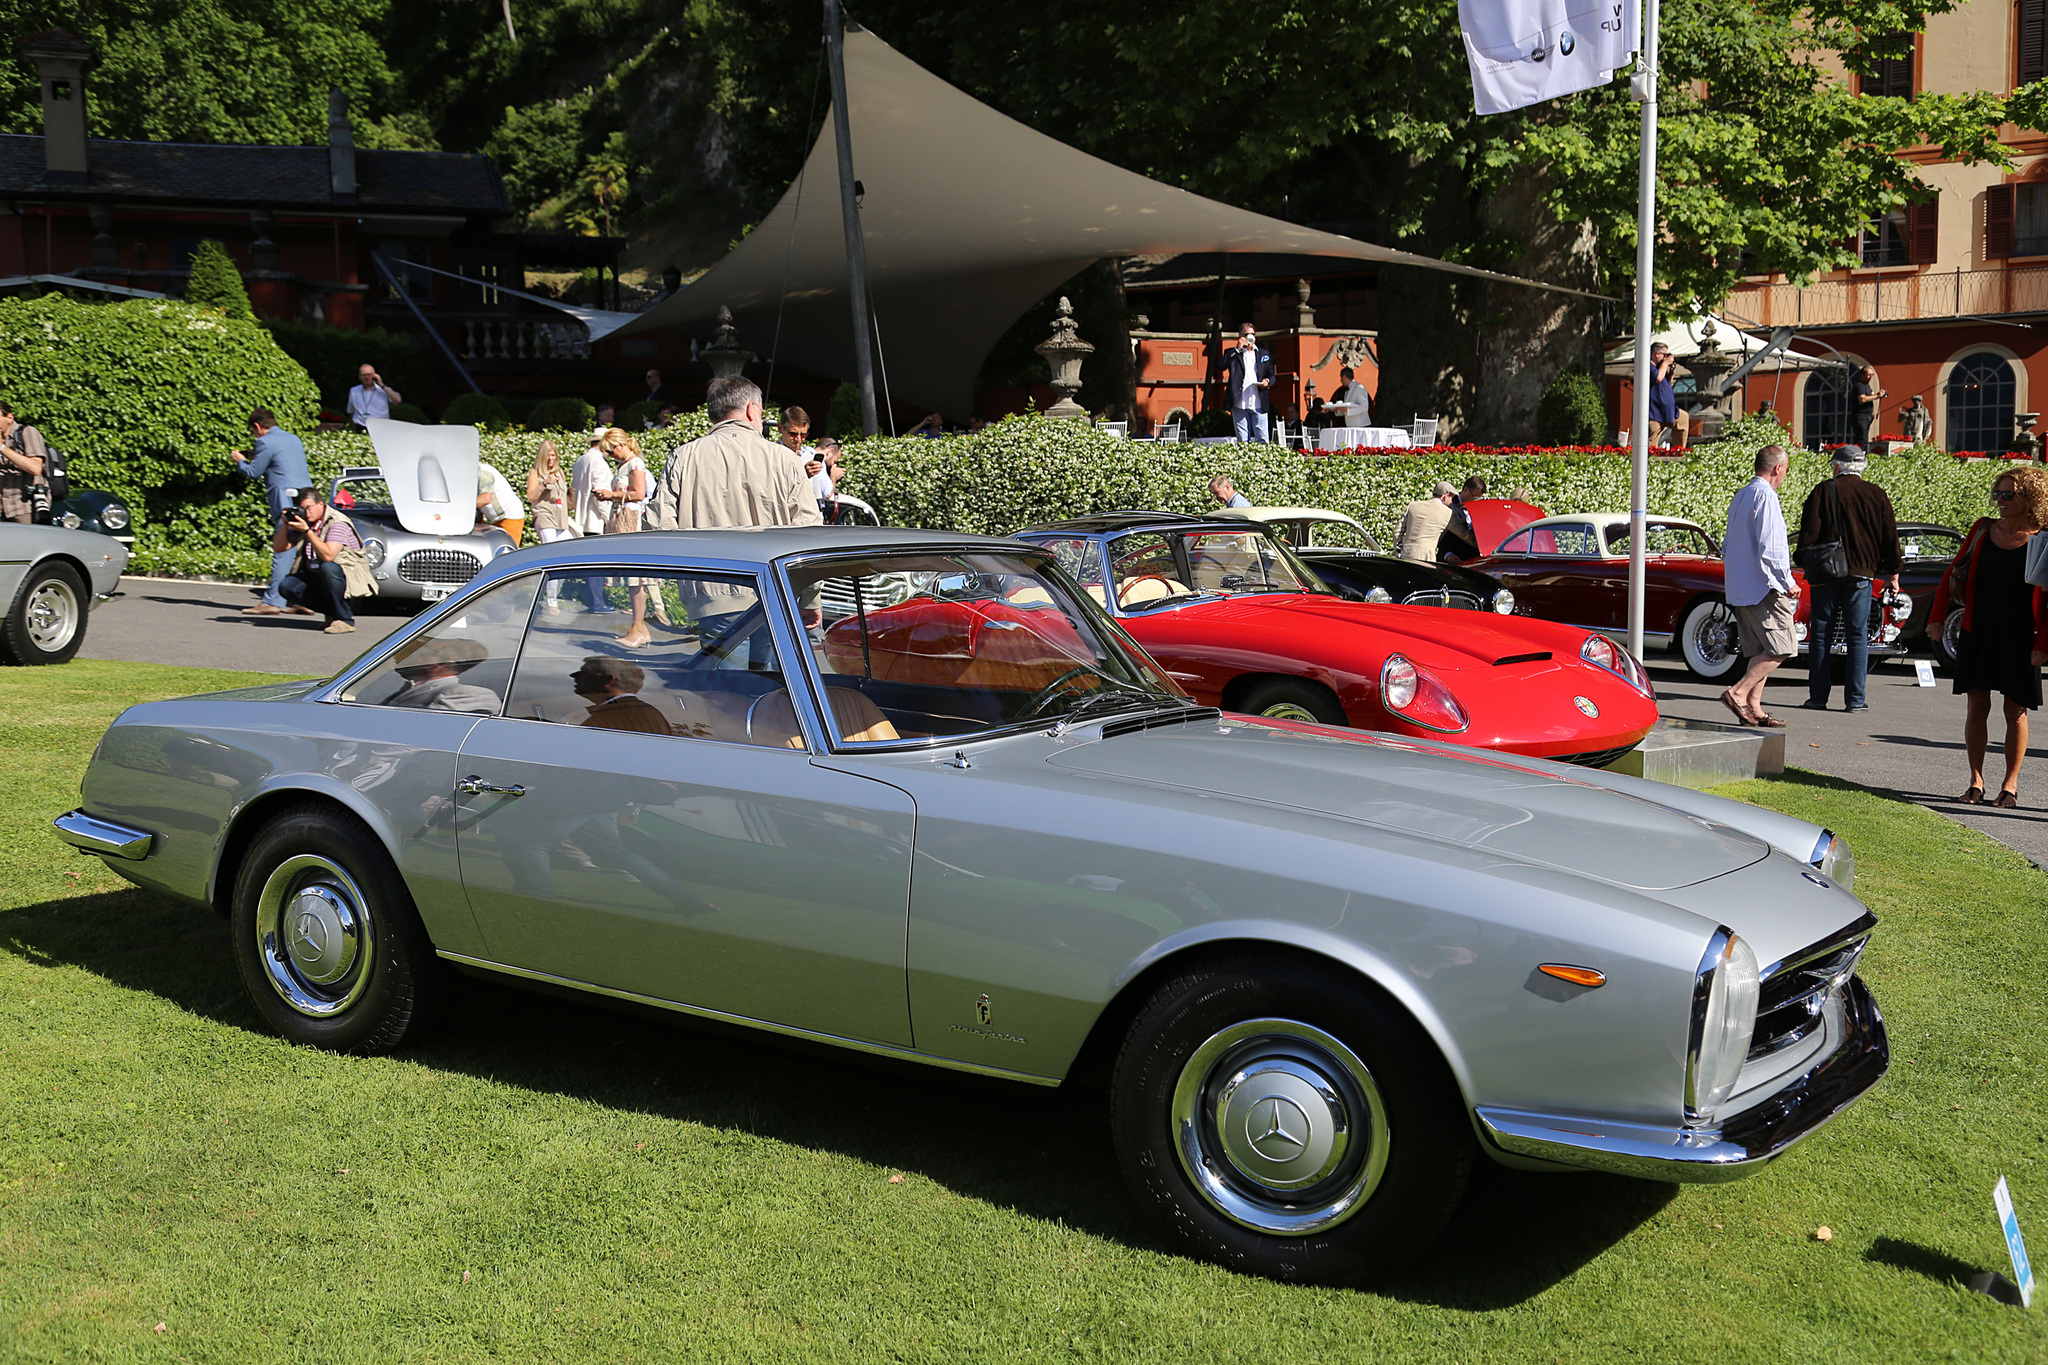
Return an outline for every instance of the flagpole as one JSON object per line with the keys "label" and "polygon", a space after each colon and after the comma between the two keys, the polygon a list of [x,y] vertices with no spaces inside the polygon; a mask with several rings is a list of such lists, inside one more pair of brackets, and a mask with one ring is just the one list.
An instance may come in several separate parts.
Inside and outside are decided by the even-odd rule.
{"label": "flagpole", "polygon": [[1634,93],[1641,103],[1638,226],[1635,299],[1636,317],[1632,427],[1632,485],[1630,507],[1629,570],[1627,610],[1628,648],[1639,660],[1643,657],[1646,574],[1645,548],[1648,487],[1650,349],[1653,332],[1653,275],[1657,153],[1659,0],[1644,0],[1641,65],[1634,81]]}
{"label": "flagpole", "polygon": [[852,316],[855,367],[862,414],[863,435],[870,437],[877,435],[878,424],[864,247],[853,170],[847,91],[843,57],[843,36],[838,0],[824,0],[825,35],[835,128],[836,153]]}

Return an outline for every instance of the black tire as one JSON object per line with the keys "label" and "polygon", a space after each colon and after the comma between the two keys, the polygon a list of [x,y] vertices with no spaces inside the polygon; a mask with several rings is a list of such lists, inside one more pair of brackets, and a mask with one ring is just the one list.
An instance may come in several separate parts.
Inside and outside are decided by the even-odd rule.
{"label": "black tire", "polygon": [[1259,683],[1246,694],[1240,707],[1241,713],[1281,719],[1303,720],[1336,726],[1349,725],[1348,719],[1334,697],[1320,685],[1299,679],[1277,678]]}
{"label": "black tire", "polygon": [[[1140,1205],[1175,1230],[1197,1253],[1228,1267],[1291,1282],[1351,1286],[1407,1265],[1434,1240],[1458,1205],[1476,1148],[1460,1094],[1433,1042],[1409,1017],[1370,988],[1336,970],[1289,957],[1275,956],[1181,976],[1162,985],[1136,1017],[1118,1058],[1111,1090],[1112,1126],[1120,1163]],[[1247,1168],[1264,1160],[1278,1184],[1295,1186],[1284,1192]],[[1274,1125],[1261,1136],[1250,1136],[1259,1121]],[[1234,1152],[1221,1134],[1240,1132]]]}
{"label": "black tire", "polygon": [[388,1052],[424,1034],[448,994],[447,973],[434,952],[405,885],[385,848],[361,821],[332,807],[310,803],[282,810],[259,831],[238,869],[233,905],[232,938],[237,965],[258,1010],[275,1031],[293,1042],[332,1050],[366,1054]]}
{"label": "black tire", "polygon": [[77,653],[85,636],[91,597],[80,574],[67,563],[43,563],[30,568],[0,627],[0,657],[15,665],[49,665],[65,663]]}
{"label": "black tire", "polygon": [[1705,599],[1689,608],[1680,623],[1675,644],[1688,671],[1695,677],[1711,682],[1728,678],[1742,667],[1742,661],[1737,642],[1737,626],[1732,609],[1719,599]]}

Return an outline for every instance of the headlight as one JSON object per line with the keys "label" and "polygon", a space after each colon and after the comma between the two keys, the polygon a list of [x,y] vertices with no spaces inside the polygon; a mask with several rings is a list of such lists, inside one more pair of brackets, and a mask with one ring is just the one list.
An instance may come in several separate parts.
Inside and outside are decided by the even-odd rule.
{"label": "headlight", "polygon": [[1809,630],[1806,622],[1802,621],[1795,624],[1795,638],[1802,645],[1808,641],[1809,635]]}
{"label": "headlight", "polygon": [[373,569],[381,567],[386,557],[386,544],[380,539],[372,537],[365,540],[363,546],[366,558]]}
{"label": "headlight", "polygon": [[1894,623],[1902,623],[1911,618],[1914,608],[1912,600],[1906,593],[1892,594],[1889,606],[1889,616]]}
{"label": "headlight", "polygon": [[1619,646],[1599,635],[1588,636],[1581,648],[1581,657],[1583,661],[1615,674],[1645,695],[1654,698],[1654,690],[1642,665],[1626,648]]}
{"label": "headlight", "polygon": [[128,510],[120,504],[109,504],[100,512],[99,519],[104,528],[114,531],[124,530],[129,524],[130,518]]}
{"label": "headlight", "polygon": [[1499,614],[1513,614],[1516,606],[1516,600],[1512,592],[1506,588],[1502,588],[1496,593],[1493,604],[1493,610]]}
{"label": "headlight", "polygon": [[1383,586],[1375,585],[1366,591],[1362,600],[1371,604],[1390,604],[1393,600],[1391,595]]}
{"label": "headlight", "polygon": [[1425,728],[1451,734],[1469,727],[1469,718],[1453,694],[1431,674],[1399,654],[1391,654],[1383,666],[1380,681],[1382,703],[1387,710]]}
{"label": "headlight", "polygon": [[1685,1103],[1688,1122],[1711,1124],[1720,1105],[1733,1093],[1748,1053],[1756,1022],[1760,982],[1758,961],[1749,946],[1725,927],[1719,927],[1710,940],[1697,968],[1687,1061]]}
{"label": "headlight", "polygon": [[79,529],[82,524],[82,520],[77,513],[68,511],[57,518],[57,524],[69,529]]}
{"label": "headlight", "polygon": [[1808,862],[1819,872],[1847,890],[1852,887],[1854,874],[1854,857],[1846,841],[1831,831],[1823,829]]}

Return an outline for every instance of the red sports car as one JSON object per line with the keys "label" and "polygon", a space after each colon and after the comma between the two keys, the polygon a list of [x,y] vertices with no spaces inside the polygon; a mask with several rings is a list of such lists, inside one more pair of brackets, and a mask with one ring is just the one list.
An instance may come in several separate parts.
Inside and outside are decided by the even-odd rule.
{"label": "red sports car", "polygon": [[[1658,720],[1654,694],[1639,661],[1600,634],[1521,617],[1428,607],[1352,603],[1331,592],[1282,543],[1240,521],[1198,521],[1145,513],[1118,513],[1029,528],[1018,537],[1054,549],[1062,565],[1185,690],[1206,704],[1252,714],[1401,733],[1533,756],[1599,765],[1636,746]],[[1006,614],[1031,607],[1001,599],[977,603],[907,594],[894,606],[870,613],[871,653],[877,616],[892,612],[888,628],[919,632],[1005,629]]]}

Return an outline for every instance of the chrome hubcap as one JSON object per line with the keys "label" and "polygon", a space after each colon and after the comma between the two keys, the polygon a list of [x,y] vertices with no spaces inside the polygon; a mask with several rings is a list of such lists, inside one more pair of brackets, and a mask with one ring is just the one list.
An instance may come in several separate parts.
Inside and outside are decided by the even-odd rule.
{"label": "chrome hubcap", "polygon": [[1184,1171],[1204,1198],[1223,1215],[1245,1227],[1271,1234],[1302,1237],[1349,1219],[1366,1202],[1383,1176],[1388,1152],[1388,1125],[1377,1086],[1363,1062],[1339,1040],[1315,1027],[1292,1020],[1262,1019],[1237,1024],[1210,1037],[1190,1056],[1175,1086],[1171,1116],[1176,1149]]}
{"label": "chrome hubcap", "polygon": [[53,580],[40,583],[33,589],[25,606],[25,621],[30,640],[40,650],[48,652],[59,650],[68,645],[76,632],[80,614],[78,598],[67,584]]}
{"label": "chrome hubcap", "polygon": [[1694,633],[1695,646],[1704,662],[1713,665],[1725,663],[1737,652],[1735,621],[1732,611],[1724,605],[1717,605],[1702,617]]}
{"label": "chrome hubcap", "polygon": [[373,925],[360,892],[344,869],[320,855],[300,854],[285,860],[271,874],[259,894],[255,924],[260,960],[272,988],[293,1010],[313,1018],[331,1017],[357,1001],[367,986],[373,964],[375,941]]}
{"label": "chrome hubcap", "polygon": [[1278,702],[1264,708],[1260,714],[1265,717],[1314,723],[1318,723],[1318,717],[1300,704],[1291,702]]}
{"label": "chrome hubcap", "polygon": [[1942,636],[1942,645],[1948,656],[1952,659],[1957,657],[1964,613],[1960,610],[1951,612],[1943,623]]}

